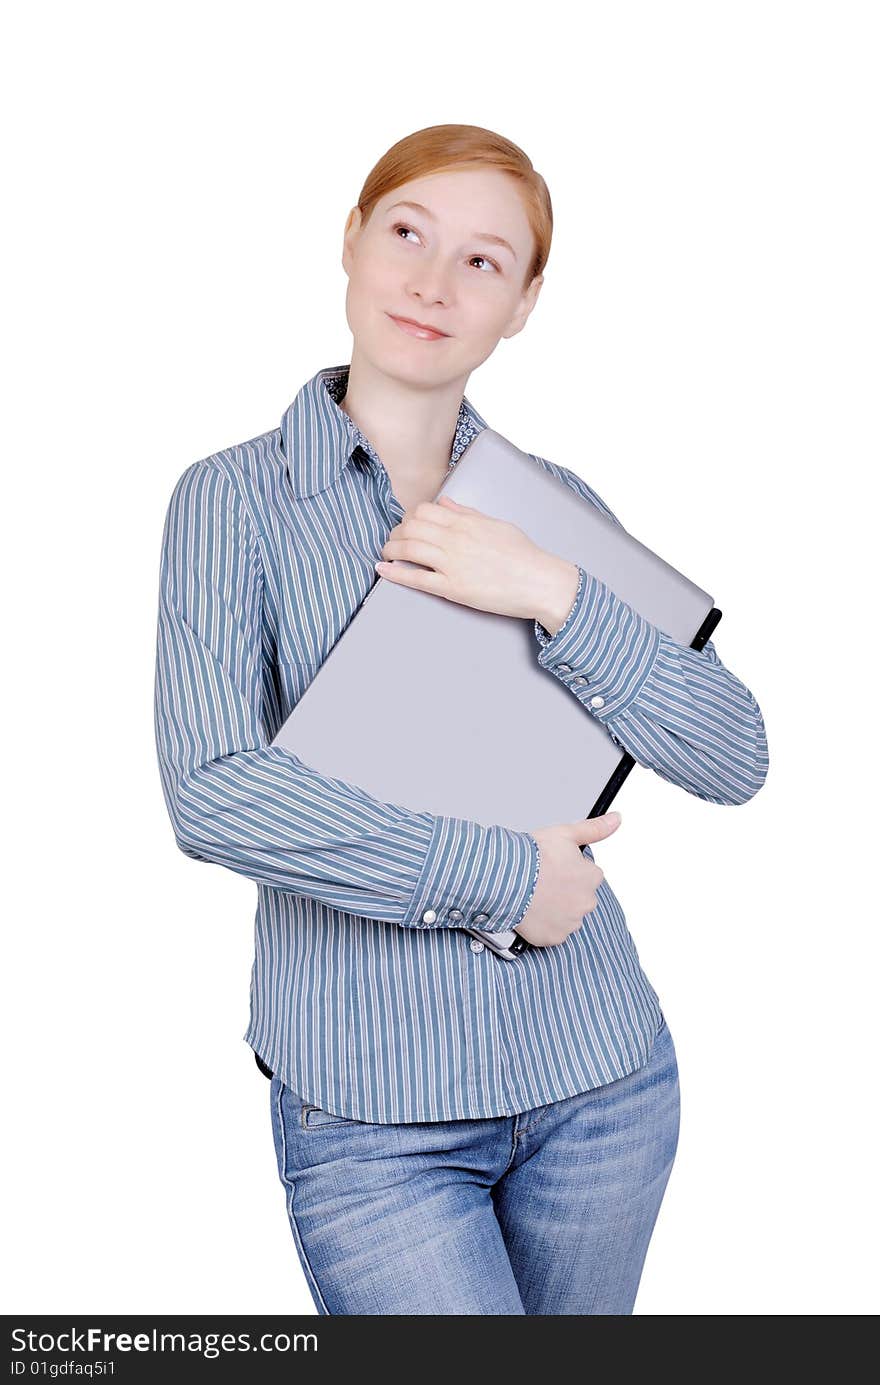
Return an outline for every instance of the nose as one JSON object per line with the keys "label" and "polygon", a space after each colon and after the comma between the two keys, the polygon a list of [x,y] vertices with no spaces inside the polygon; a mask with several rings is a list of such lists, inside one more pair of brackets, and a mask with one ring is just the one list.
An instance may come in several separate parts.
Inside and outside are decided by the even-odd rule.
{"label": "nose", "polygon": [[451,290],[449,280],[449,272],[438,266],[423,266],[418,273],[411,276],[408,285],[408,294],[430,306],[447,304],[450,300]]}

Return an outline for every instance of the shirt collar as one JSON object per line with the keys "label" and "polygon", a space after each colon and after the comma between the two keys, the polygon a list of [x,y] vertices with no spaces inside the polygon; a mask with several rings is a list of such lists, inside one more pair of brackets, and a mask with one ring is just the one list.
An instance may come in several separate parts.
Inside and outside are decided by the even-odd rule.
{"label": "shirt collar", "polygon": [[[294,493],[301,497],[316,494],[335,482],[359,446],[376,461],[380,460],[372,445],[337,401],[343,397],[347,388],[350,364],[321,369],[304,385],[283,416],[281,424],[281,443]],[[450,470],[476,435],[488,425],[463,395],[456,425],[450,461]]]}

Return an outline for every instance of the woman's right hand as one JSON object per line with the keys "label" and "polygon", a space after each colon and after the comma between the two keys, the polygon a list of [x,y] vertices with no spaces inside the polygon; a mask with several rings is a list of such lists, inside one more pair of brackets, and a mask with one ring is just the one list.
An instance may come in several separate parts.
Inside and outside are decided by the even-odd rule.
{"label": "woman's right hand", "polygon": [[515,931],[532,944],[540,947],[562,943],[575,931],[582,927],[584,915],[597,906],[596,891],[604,878],[604,871],[581,853],[580,846],[604,839],[617,830],[621,820],[619,813],[610,812],[600,816],[546,827],[530,833],[540,845],[541,861],[539,875],[531,902]]}

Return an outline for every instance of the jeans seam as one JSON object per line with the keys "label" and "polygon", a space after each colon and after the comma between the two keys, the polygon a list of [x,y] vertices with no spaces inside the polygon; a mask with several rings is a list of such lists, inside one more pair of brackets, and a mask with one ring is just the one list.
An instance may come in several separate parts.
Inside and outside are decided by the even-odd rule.
{"label": "jeans seam", "polygon": [[[526,1125],[520,1128],[517,1132],[518,1136],[534,1129],[558,1102],[552,1103],[547,1103],[542,1111],[537,1116]],[[567,1098],[562,1098],[559,1100],[564,1100]]]}
{"label": "jeans seam", "polygon": [[280,1135],[282,1156],[282,1178],[287,1190],[287,1208],[288,1216],[298,1249],[322,1311],[325,1315],[331,1315],[311,1265],[299,1228],[293,1206],[295,1190],[295,1180],[287,1174],[287,1145],[282,1105],[284,1085],[279,1079],[278,1095],[275,1103]]}

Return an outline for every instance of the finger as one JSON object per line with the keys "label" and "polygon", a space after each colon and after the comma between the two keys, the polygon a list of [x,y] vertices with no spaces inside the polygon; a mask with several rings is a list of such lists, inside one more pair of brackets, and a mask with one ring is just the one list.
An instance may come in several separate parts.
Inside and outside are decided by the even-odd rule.
{"label": "finger", "polygon": [[443,595],[445,580],[442,575],[431,571],[426,568],[408,567],[400,562],[388,562],[378,561],[373,565],[380,577],[398,584],[436,594]]}
{"label": "finger", "polygon": [[622,820],[621,815],[614,810],[598,817],[579,820],[572,824],[574,840],[579,844],[587,844],[607,838],[618,828]]}
{"label": "finger", "polygon": [[425,520],[423,521],[446,524],[448,514],[451,518],[452,509],[465,508],[444,504],[448,497],[441,497],[436,501],[422,500],[410,510],[406,511],[405,518],[412,521]]}
{"label": "finger", "polygon": [[425,539],[412,536],[386,542],[381,551],[384,560],[400,559],[421,564],[440,572],[446,571],[447,555],[443,549]]}
{"label": "finger", "polygon": [[428,540],[432,539],[447,542],[449,538],[449,527],[445,522],[445,517],[434,515],[408,516],[388,532],[386,543],[380,551],[384,554],[385,548],[390,541],[395,540],[417,538]]}
{"label": "finger", "polygon": [[455,500],[451,497],[447,495],[441,495],[435,503],[440,504],[448,505],[463,512],[475,514],[481,513],[473,508],[463,504]]}

